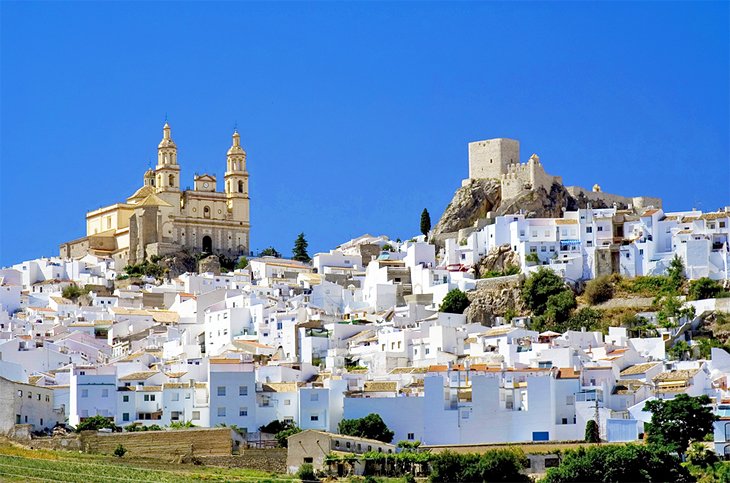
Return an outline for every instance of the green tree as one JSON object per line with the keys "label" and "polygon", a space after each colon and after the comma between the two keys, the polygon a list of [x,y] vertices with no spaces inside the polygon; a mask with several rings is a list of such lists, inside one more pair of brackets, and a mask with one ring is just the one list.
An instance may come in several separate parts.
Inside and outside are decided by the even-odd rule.
{"label": "green tree", "polygon": [[284,448],[288,447],[288,437],[289,437],[302,431],[298,426],[293,425],[287,429],[285,429],[276,433],[275,438],[277,440],[278,446]]}
{"label": "green tree", "polygon": [[572,310],[576,308],[576,301],[574,293],[570,289],[566,289],[556,294],[550,295],[547,300],[546,309],[543,315],[546,322],[551,326],[556,327],[560,324],[566,322],[569,318]]}
{"label": "green tree", "polygon": [[295,427],[295,424],[291,421],[272,420],[272,421],[266,424],[259,427],[259,431],[262,432],[275,435],[280,432]]}
{"label": "green tree", "polygon": [[651,443],[670,447],[681,455],[686,451],[691,441],[700,441],[713,430],[713,423],[717,418],[713,413],[710,404],[710,398],[706,395],[692,397],[686,394],[679,394],[672,399],[666,400],[657,399],[645,402],[644,410],[652,413],[651,421],[647,439]]}
{"label": "green tree", "polygon": [[307,252],[308,244],[305,238],[305,235],[302,231],[297,237],[295,241],[294,247],[292,251],[293,255],[292,259],[302,262],[309,262],[311,259]]}
{"label": "green tree", "polygon": [[465,292],[458,289],[451,289],[444,298],[439,308],[439,311],[449,313],[462,314],[470,304],[470,302]]}
{"label": "green tree", "polygon": [[690,345],[685,341],[679,339],[668,351],[669,355],[674,359],[679,360],[683,360],[686,354],[688,354],[691,350]]}
{"label": "green tree", "polygon": [[711,298],[721,298],[730,296],[730,293],[724,290],[722,286],[717,282],[707,277],[703,277],[696,280],[690,281],[688,293],[688,300],[699,300]]}
{"label": "green tree", "polygon": [[588,330],[595,330],[600,329],[603,322],[603,315],[601,311],[588,307],[583,307],[572,314],[566,323],[560,325],[560,331],[564,332],[568,330],[580,330],[584,327]]}
{"label": "green tree", "polygon": [[681,258],[677,255],[675,255],[671,262],[669,267],[667,270],[667,275],[669,279],[671,285],[675,290],[679,290],[683,283],[686,278],[684,274],[684,265]]}
{"label": "green tree", "polygon": [[527,306],[531,309],[534,315],[541,315],[546,311],[548,299],[551,295],[556,295],[566,290],[566,285],[560,277],[551,270],[543,268],[540,268],[526,279],[521,291],[522,297]]}
{"label": "green tree", "polygon": [[85,288],[86,287],[82,288],[75,284],[62,288],[62,297],[76,302],[81,295],[85,295],[89,293],[89,289]]}
{"label": "green tree", "polygon": [[390,443],[394,436],[394,432],[388,429],[379,414],[371,413],[363,418],[349,419],[345,419],[341,420],[338,426],[338,430],[341,434],[366,438],[382,441],[386,443]]}
{"label": "green tree", "polygon": [[609,483],[622,482],[666,482],[681,483],[694,481],[688,471],[681,463],[680,459],[670,453],[666,449],[658,447],[634,444],[624,445],[600,445],[569,450],[565,452],[558,467],[549,468],[542,483],[603,482]]}
{"label": "green tree", "polygon": [[97,415],[95,416],[89,417],[80,422],[76,427],[76,431],[79,432],[86,430],[92,430],[97,431],[100,429],[110,429],[114,430],[116,427],[112,419],[103,416]]}
{"label": "green tree", "polygon": [[243,269],[247,267],[249,262],[248,261],[247,257],[243,256],[242,255],[234,267],[237,269]]}
{"label": "green tree", "polygon": [[281,254],[276,249],[271,246],[266,248],[260,252],[260,256],[264,257],[265,256],[269,256],[277,258],[281,258]]}
{"label": "green tree", "polygon": [[591,419],[586,422],[585,433],[584,437],[586,442],[591,443],[600,443],[600,432],[598,424],[595,420]]}
{"label": "green tree", "polygon": [[611,277],[607,275],[604,275],[588,282],[585,289],[584,296],[589,303],[593,305],[601,303],[611,299],[613,296],[613,287],[611,281]]}
{"label": "green tree", "polygon": [[428,234],[431,229],[431,222],[430,215],[427,209],[425,207],[421,214],[420,224],[420,228],[421,232],[424,236],[428,236]]}

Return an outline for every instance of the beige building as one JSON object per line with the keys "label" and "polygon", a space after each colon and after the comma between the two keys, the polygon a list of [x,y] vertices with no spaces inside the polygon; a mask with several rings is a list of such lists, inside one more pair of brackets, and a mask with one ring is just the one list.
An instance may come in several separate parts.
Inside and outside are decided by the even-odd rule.
{"label": "beige building", "polygon": [[181,191],[180,167],[177,160],[177,147],[171,136],[170,126],[166,123],[163,128],[163,137],[158,146],[158,165],[144,174],[142,187],[124,201],[86,213],[86,236],[60,245],[60,256],[68,258],[80,257],[89,253],[113,257],[120,267],[128,263],[138,263],[152,255],[162,255],[185,249],[195,252],[223,254],[232,258],[248,253],[250,228],[248,178],[246,166],[246,153],[240,144],[240,136],[237,131],[233,133],[232,144],[227,153],[227,167],[224,177],[224,191],[217,191],[215,176],[204,174],[194,176],[194,189]]}

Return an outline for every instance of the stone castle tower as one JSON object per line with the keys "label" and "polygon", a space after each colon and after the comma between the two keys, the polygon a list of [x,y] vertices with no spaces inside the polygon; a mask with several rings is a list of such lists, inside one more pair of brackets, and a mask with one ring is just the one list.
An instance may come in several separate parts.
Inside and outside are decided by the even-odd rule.
{"label": "stone castle tower", "polygon": [[246,164],[246,153],[241,145],[239,132],[234,131],[231,145],[227,152],[223,191],[217,191],[215,176],[210,174],[195,175],[193,189],[182,190],[177,146],[173,140],[169,124],[165,122],[162,139],[157,147],[157,164],[154,170],[149,169],[144,174],[142,187],[125,201],[87,213],[87,236],[61,245],[61,257],[76,257],[91,254],[114,257],[121,268],[128,263],[137,263],[154,255],[163,255],[181,250],[220,254],[233,258],[249,253],[250,220],[249,177]]}

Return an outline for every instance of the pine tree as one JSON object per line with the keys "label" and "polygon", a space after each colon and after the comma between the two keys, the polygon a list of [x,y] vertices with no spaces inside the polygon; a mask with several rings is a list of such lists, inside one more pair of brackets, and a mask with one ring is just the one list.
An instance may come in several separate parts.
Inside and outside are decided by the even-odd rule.
{"label": "pine tree", "polygon": [[311,259],[307,252],[308,242],[306,241],[304,233],[300,233],[295,241],[293,252],[293,259],[298,261],[305,262],[309,262]]}
{"label": "pine tree", "polygon": [[431,222],[430,215],[427,209],[425,207],[421,214],[420,227],[421,233],[426,237],[431,229]]}

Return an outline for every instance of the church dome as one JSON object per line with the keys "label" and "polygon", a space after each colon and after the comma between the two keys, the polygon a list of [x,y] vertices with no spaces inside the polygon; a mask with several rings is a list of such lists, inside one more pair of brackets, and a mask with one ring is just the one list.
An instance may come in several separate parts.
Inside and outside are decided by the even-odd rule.
{"label": "church dome", "polygon": [[127,199],[128,203],[136,204],[146,198],[150,195],[155,193],[155,189],[152,186],[146,185],[136,191],[132,196]]}

